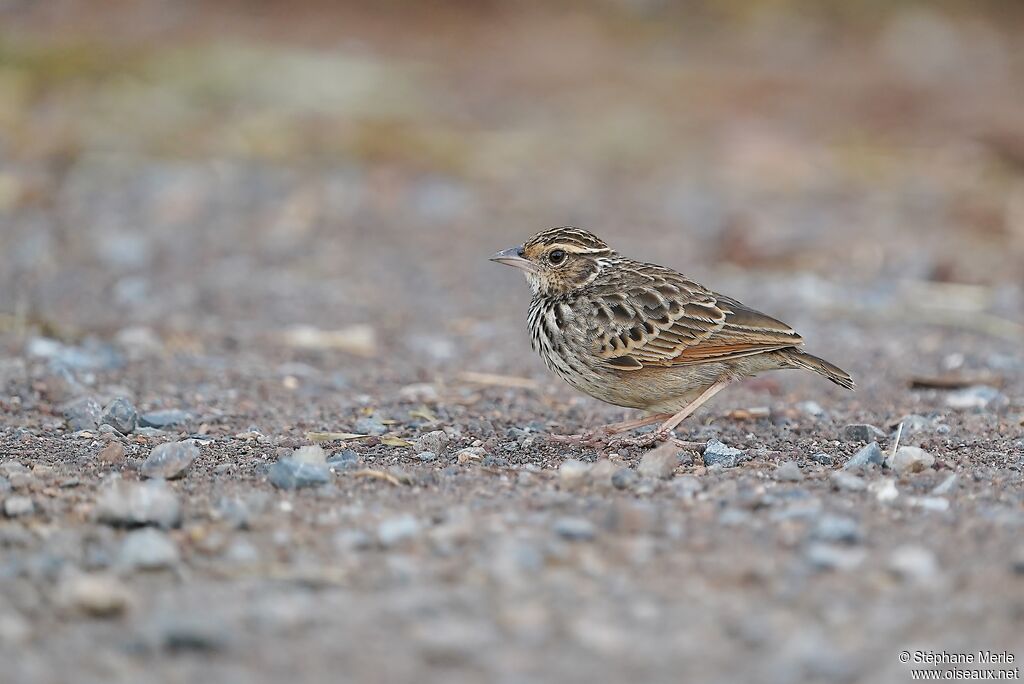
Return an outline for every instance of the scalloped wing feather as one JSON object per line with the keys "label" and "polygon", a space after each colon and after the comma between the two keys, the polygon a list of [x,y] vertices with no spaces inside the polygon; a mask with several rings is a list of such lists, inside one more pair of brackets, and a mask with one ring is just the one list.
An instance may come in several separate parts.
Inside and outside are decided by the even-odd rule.
{"label": "scalloped wing feather", "polygon": [[745,306],[734,299],[714,293],[672,271],[651,264],[625,263],[601,284],[595,284],[592,337],[594,354],[616,368],[624,370],[638,370],[646,366],[676,366],[722,361],[802,345],[804,341],[792,328],[778,320]]}

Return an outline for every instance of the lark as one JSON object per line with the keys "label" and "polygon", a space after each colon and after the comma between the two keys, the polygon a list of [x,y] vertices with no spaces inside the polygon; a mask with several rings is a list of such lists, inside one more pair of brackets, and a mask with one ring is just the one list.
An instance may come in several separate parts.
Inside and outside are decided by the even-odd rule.
{"label": "lark", "polygon": [[522,269],[533,293],[527,318],[533,347],[551,371],[580,391],[610,404],[646,411],[646,417],[610,425],[574,439],[587,443],[655,423],[662,424],[644,443],[665,440],[678,425],[729,384],[773,369],[800,369],[812,371],[845,388],[854,389],[852,376],[832,363],[803,351],[803,338],[787,324],[711,290],[670,268],[636,261],[620,254],[591,232],[573,227],[560,227],[540,232],[522,245],[496,253],[490,260]]}

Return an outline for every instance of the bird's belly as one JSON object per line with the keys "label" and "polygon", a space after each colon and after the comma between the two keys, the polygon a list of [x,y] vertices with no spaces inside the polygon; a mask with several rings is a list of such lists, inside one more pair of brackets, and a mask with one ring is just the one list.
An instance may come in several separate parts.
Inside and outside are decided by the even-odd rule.
{"label": "bird's belly", "polygon": [[654,413],[674,413],[685,407],[705,390],[729,372],[724,364],[706,364],[668,369],[663,367],[634,370],[609,369],[596,364],[587,363],[586,359],[563,354],[549,356],[541,349],[541,354],[549,368],[572,387],[597,399],[617,406],[639,409]]}

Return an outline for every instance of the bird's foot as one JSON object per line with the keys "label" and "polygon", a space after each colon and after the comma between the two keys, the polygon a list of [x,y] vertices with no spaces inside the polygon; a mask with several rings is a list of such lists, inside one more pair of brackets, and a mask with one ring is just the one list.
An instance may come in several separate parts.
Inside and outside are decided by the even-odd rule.
{"label": "bird's foot", "polygon": [[600,450],[607,446],[612,435],[606,428],[598,428],[596,429],[579,434],[567,435],[550,435],[549,440],[556,443],[569,444],[586,447],[593,447]]}

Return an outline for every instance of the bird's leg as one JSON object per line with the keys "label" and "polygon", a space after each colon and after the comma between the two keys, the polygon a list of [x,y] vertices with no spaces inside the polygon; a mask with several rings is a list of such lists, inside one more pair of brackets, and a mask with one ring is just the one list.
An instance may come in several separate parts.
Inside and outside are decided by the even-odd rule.
{"label": "bird's leg", "polygon": [[598,446],[606,444],[610,436],[660,422],[673,416],[669,413],[659,413],[632,420],[609,424],[578,435],[551,435],[550,440],[558,442],[594,446]]}
{"label": "bird's leg", "polygon": [[686,406],[663,423],[657,430],[637,438],[617,440],[613,446],[649,446],[666,440],[674,429],[684,420],[691,415],[701,406],[730,384],[732,378],[725,378],[717,381]]}

